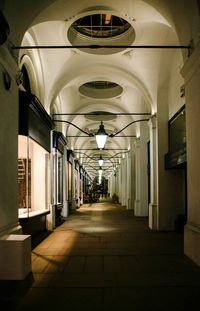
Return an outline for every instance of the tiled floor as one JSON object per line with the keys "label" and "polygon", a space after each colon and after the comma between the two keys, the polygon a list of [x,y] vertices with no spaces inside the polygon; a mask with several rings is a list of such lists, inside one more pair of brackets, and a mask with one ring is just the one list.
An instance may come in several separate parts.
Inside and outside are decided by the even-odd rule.
{"label": "tiled floor", "polygon": [[87,310],[141,311],[145,310],[163,311],[198,310],[194,306],[198,301],[200,290],[200,268],[183,255],[183,237],[180,233],[170,232],[154,232],[149,230],[146,218],[133,217],[133,212],[118,205],[102,201],[101,203],[83,205],[75,214],[68,217],[64,223],[33,249],[32,254],[32,274],[24,282],[0,282],[1,288],[1,299],[0,310],[16,310],[21,311],[30,310],[68,310],[72,311]]}

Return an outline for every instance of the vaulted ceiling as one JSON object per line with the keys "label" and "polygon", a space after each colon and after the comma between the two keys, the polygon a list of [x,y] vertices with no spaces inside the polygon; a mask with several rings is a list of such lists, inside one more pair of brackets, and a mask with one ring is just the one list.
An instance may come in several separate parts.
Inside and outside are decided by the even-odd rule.
{"label": "vaulted ceiling", "polygon": [[[170,45],[189,44],[190,35],[183,10],[179,11],[182,1],[175,1],[173,6],[170,1],[147,0],[149,1],[134,0],[114,1],[110,0],[98,1],[92,0],[84,1],[76,0],[40,1],[36,0],[27,6],[27,1],[21,1],[20,14],[17,21],[10,1],[4,1],[4,8],[7,14],[11,28],[11,40],[14,45],[31,46],[66,46],[70,48],[21,49],[18,55],[20,68],[25,65],[30,77],[32,90],[38,97],[54,119],[66,121],[69,123],[56,122],[58,130],[62,131],[68,138],[69,147],[74,150],[80,150],[91,157],[101,154],[95,150],[96,146],[94,138],[83,134],[80,129],[92,133],[96,132],[102,120],[107,134],[114,134],[124,128],[130,123],[134,121],[148,118],[157,111],[159,89],[170,84],[170,77],[177,61],[180,65],[187,52],[173,49],[137,48],[129,47],[133,45]],[[111,149],[103,151],[104,156],[112,157],[120,150],[129,151],[131,136],[140,136],[140,122],[136,122],[125,129],[117,136],[108,138],[105,149]],[[125,45],[129,48],[76,48],[77,45]],[[184,17],[184,23],[180,32],[180,24]],[[15,36],[14,25],[19,28]],[[176,20],[175,12],[180,16]],[[70,125],[69,121],[77,126]],[[54,115],[63,113],[67,115]]]}

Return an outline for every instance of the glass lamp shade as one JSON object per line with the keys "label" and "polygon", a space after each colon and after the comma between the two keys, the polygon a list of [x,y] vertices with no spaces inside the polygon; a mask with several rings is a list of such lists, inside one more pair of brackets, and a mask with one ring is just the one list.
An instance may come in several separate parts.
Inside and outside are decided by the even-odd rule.
{"label": "glass lamp shade", "polygon": [[103,149],[105,145],[108,135],[105,131],[104,126],[102,121],[101,124],[99,127],[99,129],[95,136],[96,140],[97,146],[99,149]]}
{"label": "glass lamp shade", "polygon": [[107,135],[96,135],[96,140],[97,146],[99,149],[103,149],[105,145],[107,139]]}
{"label": "glass lamp shade", "polygon": [[101,176],[102,176],[103,171],[101,167],[100,167],[98,171],[100,177]]}
{"label": "glass lamp shade", "polygon": [[98,161],[100,167],[102,167],[104,160],[103,161],[102,157],[101,155]]}

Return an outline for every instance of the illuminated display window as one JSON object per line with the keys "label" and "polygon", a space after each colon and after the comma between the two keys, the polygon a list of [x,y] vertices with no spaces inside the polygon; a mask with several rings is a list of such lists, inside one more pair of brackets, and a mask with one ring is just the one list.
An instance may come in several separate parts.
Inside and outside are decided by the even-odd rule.
{"label": "illuminated display window", "polygon": [[49,173],[50,169],[49,160],[49,152],[47,151],[32,139],[28,137],[20,135],[18,138],[18,189],[19,193],[18,198],[19,218],[24,218],[33,216],[38,215],[48,210],[49,200]]}

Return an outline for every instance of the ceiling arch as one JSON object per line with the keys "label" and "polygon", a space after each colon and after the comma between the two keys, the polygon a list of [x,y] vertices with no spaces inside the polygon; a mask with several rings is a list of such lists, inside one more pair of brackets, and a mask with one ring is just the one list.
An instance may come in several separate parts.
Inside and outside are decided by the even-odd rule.
{"label": "ceiling arch", "polygon": [[[112,64],[106,63],[98,63],[98,61],[93,63],[87,61],[83,64],[79,64],[79,66],[74,67],[74,64],[77,63],[74,59],[74,62],[70,62],[70,65],[64,66],[63,65],[62,72],[58,77],[58,81],[56,81],[55,86],[50,97],[52,100],[48,101],[53,103],[53,100],[62,89],[67,85],[71,86],[72,85],[79,88],[83,83],[89,82],[95,80],[108,80],[115,82],[124,87],[133,86],[138,89],[146,104],[146,105],[150,111],[151,103],[152,105],[151,97],[143,82],[139,80],[137,76],[133,74],[135,73],[125,71],[124,69]],[[69,74],[66,76],[66,72]]]}

